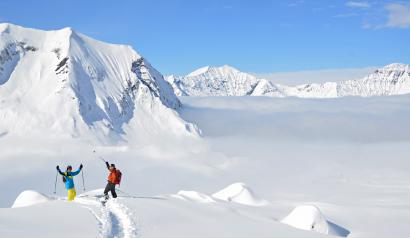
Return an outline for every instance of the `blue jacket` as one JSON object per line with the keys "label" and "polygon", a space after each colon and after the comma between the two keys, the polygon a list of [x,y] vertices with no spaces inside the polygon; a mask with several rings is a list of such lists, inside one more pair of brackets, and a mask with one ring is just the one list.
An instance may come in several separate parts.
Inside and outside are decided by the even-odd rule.
{"label": "blue jacket", "polygon": [[81,170],[81,169],[76,170],[78,171],[72,172],[64,172],[58,171],[61,175],[65,177],[66,180],[65,185],[67,190],[70,189],[74,188],[74,183],[73,176],[75,176],[79,174]]}

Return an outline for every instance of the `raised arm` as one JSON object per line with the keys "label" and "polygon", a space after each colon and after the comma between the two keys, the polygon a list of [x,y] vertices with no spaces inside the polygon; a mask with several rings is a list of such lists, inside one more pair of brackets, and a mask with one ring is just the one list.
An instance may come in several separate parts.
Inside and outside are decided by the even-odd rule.
{"label": "raised arm", "polygon": [[56,168],[59,174],[63,176],[65,176],[65,174],[61,172],[60,168],[59,167],[58,165]]}
{"label": "raised arm", "polygon": [[106,161],[105,163],[108,170],[110,169],[110,166],[108,162]]}
{"label": "raised arm", "polygon": [[75,172],[71,172],[70,174],[71,176],[75,176],[79,174],[83,167],[82,163],[80,166]]}

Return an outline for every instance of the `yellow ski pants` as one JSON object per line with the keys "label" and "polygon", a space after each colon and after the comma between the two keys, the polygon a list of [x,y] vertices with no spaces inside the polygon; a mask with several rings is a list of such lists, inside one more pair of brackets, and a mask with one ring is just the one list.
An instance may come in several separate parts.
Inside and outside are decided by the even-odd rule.
{"label": "yellow ski pants", "polygon": [[69,189],[68,188],[67,193],[68,193],[67,200],[70,201],[74,200],[76,196],[76,190],[73,188]]}

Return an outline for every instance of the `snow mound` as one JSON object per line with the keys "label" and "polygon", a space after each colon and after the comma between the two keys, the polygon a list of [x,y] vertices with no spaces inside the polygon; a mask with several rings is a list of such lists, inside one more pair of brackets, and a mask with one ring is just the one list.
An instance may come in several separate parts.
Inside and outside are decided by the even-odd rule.
{"label": "snow mound", "polygon": [[289,215],[284,218],[281,222],[296,228],[304,230],[309,230],[319,232],[317,233],[329,234],[329,227],[328,223],[325,218],[321,212],[316,206],[310,205],[303,205],[297,207],[293,209]]}
{"label": "snow mound", "polygon": [[200,193],[195,191],[186,191],[182,190],[178,192],[177,196],[182,199],[195,202],[206,203],[215,203],[215,200],[211,197],[205,194]]}
{"label": "snow mound", "polygon": [[351,233],[344,228],[326,220],[326,219],[318,207],[311,205],[301,205],[293,209],[281,222],[283,223],[299,229],[318,232],[319,233],[332,235],[346,237]]}
{"label": "snow mound", "polygon": [[32,190],[28,190],[21,192],[19,196],[16,199],[12,206],[12,208],[14,208],[30,206],[41,203],[45,202],[50,201],[50,198],[36,191]]}
{"label": "snow mound", "polygon": [[313,231],[324,234],[330,234],[330,228],[329,224],[325,218],[320,210],[316,206],[310,205],[304,205],[294,208],[284,219],[283,217],[282,223],[292,226],[296,228],[309,231]]}
{"label": "snow mound", "polygon": [[254,193],[248,186],[243,183],[235,183],[214,194],[211,196],[217,199],[251,206],[260,206],[267,205],[267,201],[264,200],[257,197]]}

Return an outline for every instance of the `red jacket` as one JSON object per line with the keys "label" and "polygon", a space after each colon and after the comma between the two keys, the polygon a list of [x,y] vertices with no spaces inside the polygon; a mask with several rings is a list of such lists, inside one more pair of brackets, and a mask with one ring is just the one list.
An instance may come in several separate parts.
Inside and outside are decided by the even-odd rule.
{"label": "red jacket", "polygon": [[117,175],[116,173],[116,169],[112,169],[114,170],[110,170],[110,172],[108,176],[108,181],[114,184],[115,184]]}

